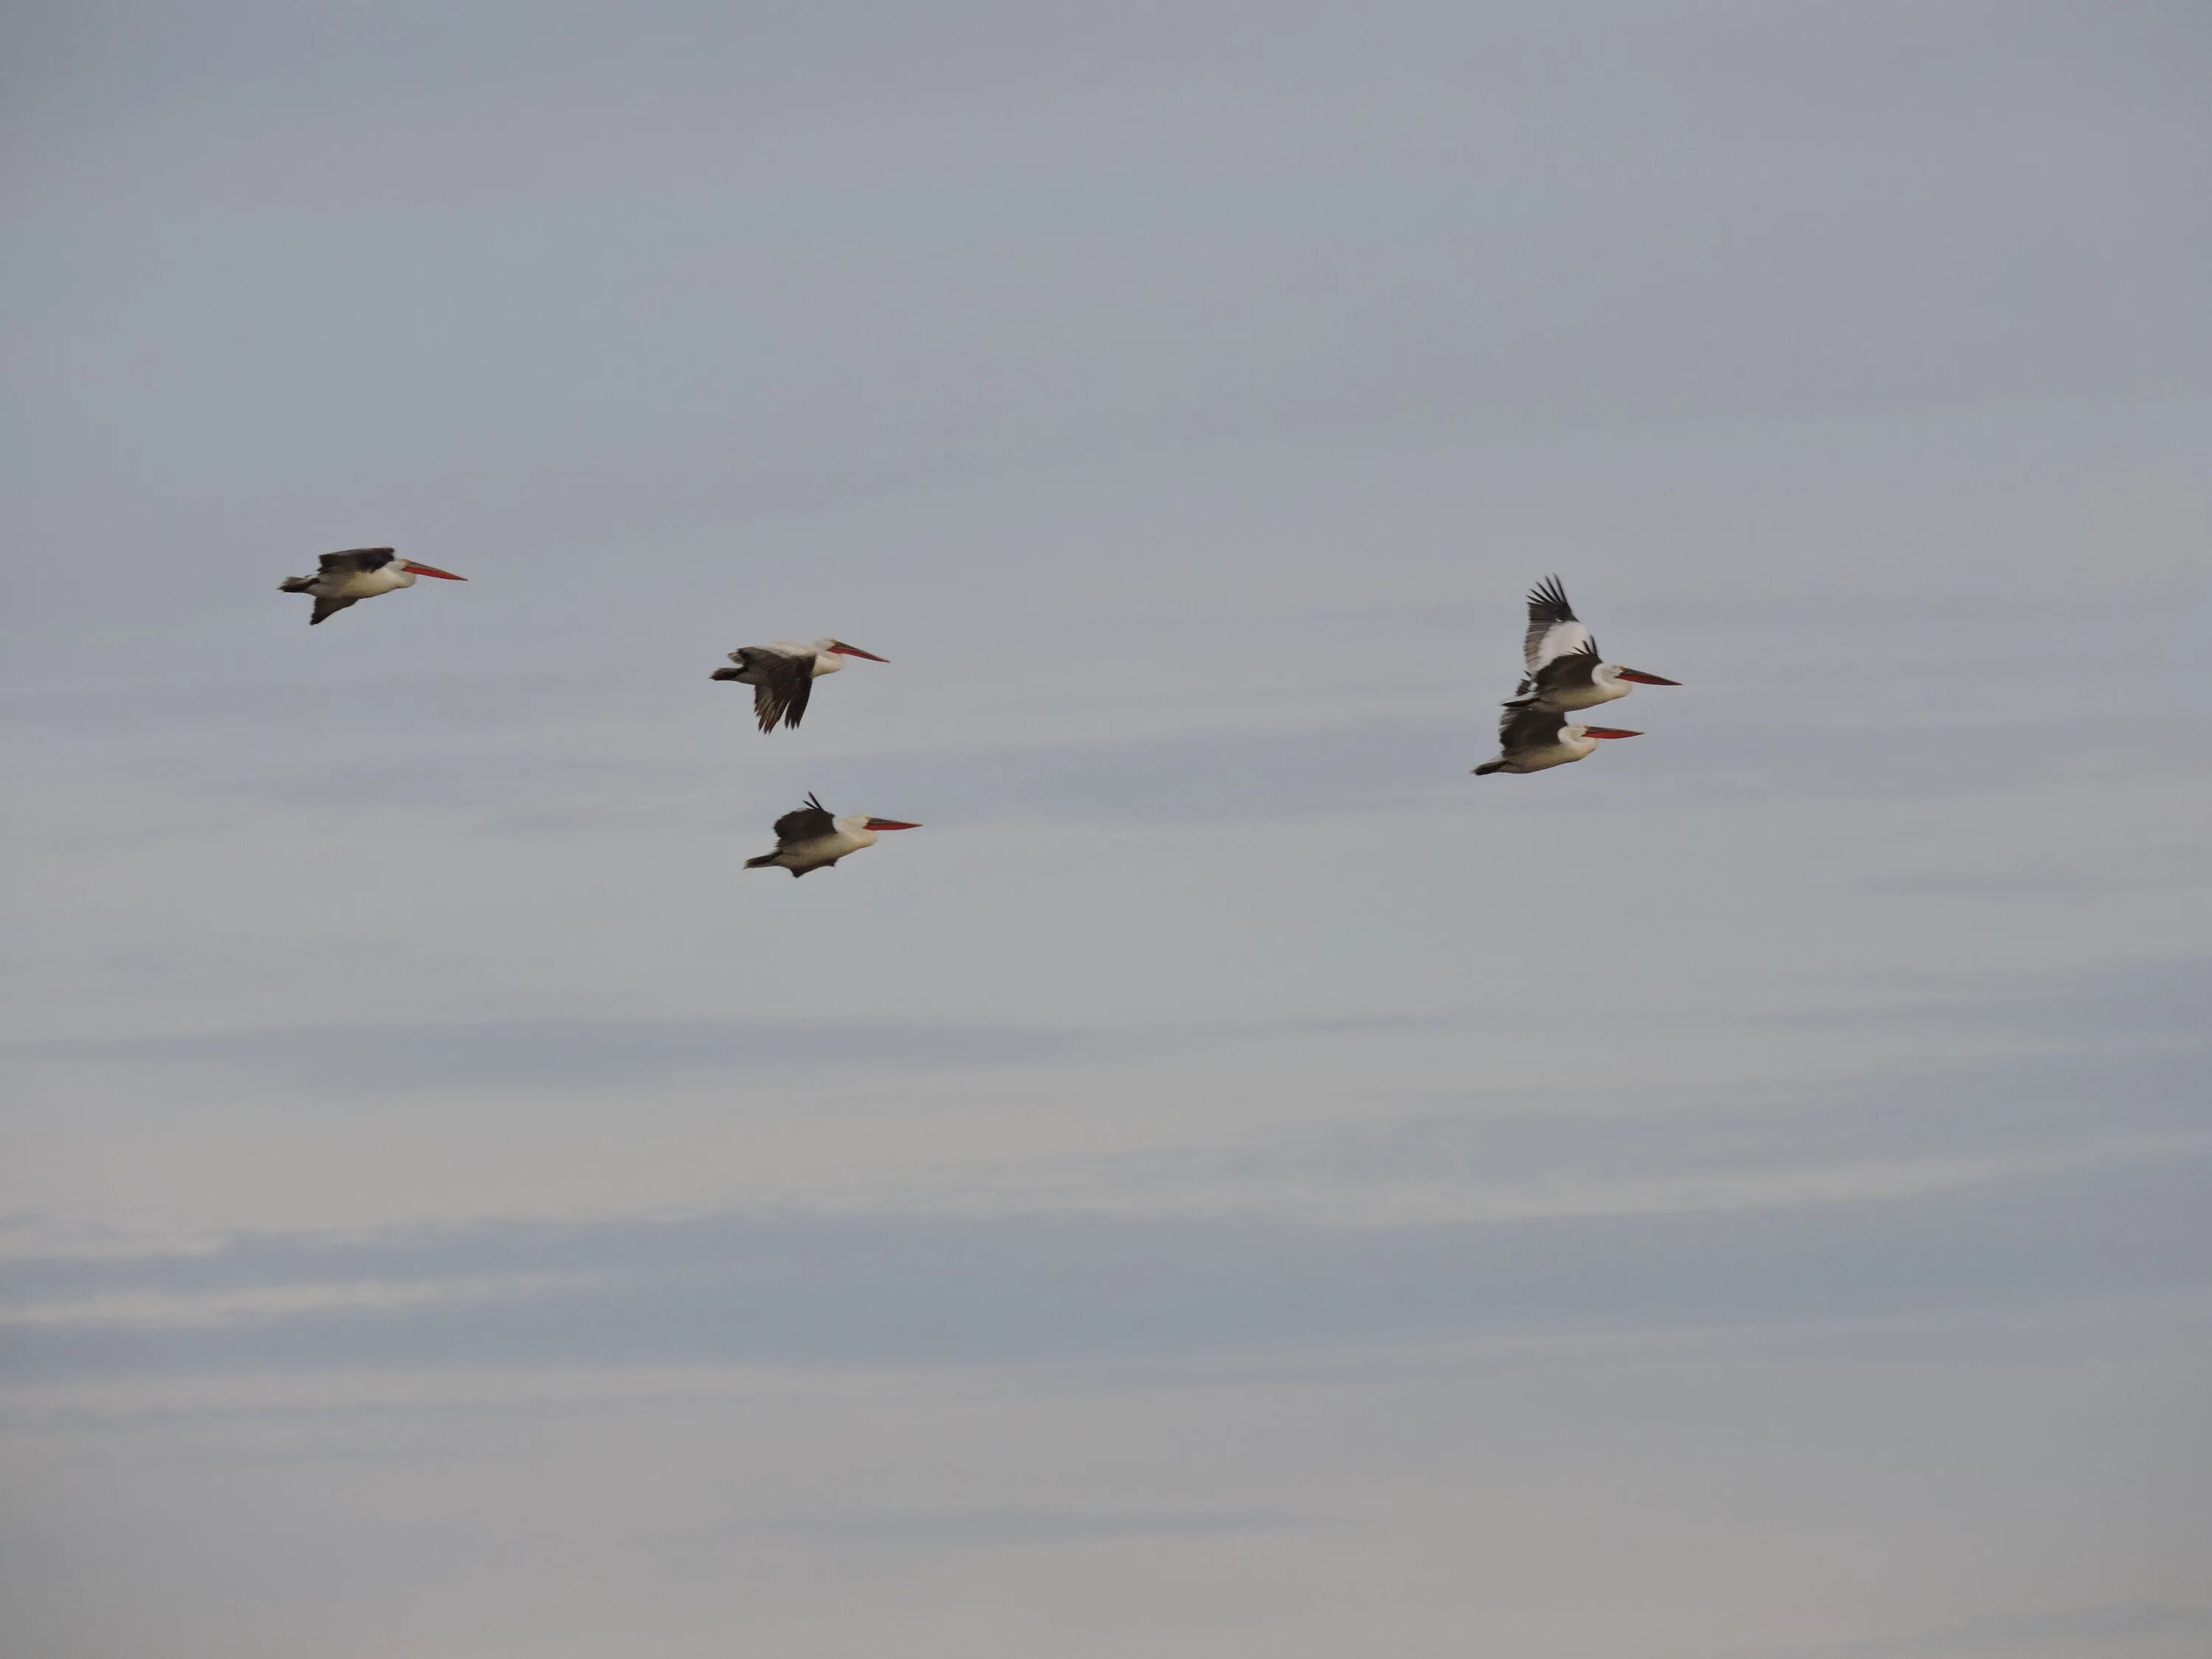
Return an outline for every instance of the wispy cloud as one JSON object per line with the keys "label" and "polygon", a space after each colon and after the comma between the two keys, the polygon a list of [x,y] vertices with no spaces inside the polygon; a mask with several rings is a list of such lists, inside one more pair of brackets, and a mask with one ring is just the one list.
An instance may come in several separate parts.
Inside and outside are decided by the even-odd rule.
{"label": "wispy cloud", "polygon": [[308,1087],[379,1091],[483,1087],[580,1088],[800,1067],[972,1067],[1068,1061],[1105,1062],[1272,1036],[1410,1028],[1434,1023],[1413,1018],[1157,1024],[1107,1029],[886,1022],[576,1018],[350,1025],[311,1025],[182,1036],[35,1041],[10,1045],[3,1052],[18,1061],[209,1066]]}
{"label": "wispy cloud", "polygon": [[1900,969],[1874,978],[1837,981],[1849,995],[1824,1006],[1771,1016],[1777,1023],[1874,1029],[1936,1028],[2064,1040],[2179,1038],[2198,1054],[2212,1052],[2203,1011],[2212,1003],[2212,957],[2178,956],[2114,962],[2092,968],[2032,974],[1998,970],[1965,975]]}
{"label": "wispy cloud", "polygon": [[1985,1656],[2100,1655],[2112,1651],[2111,1644],[2154,1638],[2182,1638],[2212,1634],[2212,1607],[2143,1603],[2118,1603],[2048,1612],[1992,1616],[1904,1634],[1839,1643],[1769,1649],[1729,1656],[1729,1659],[1982,1659]]}
{"label": "wispy cloud", "polygon": [[[23,1259],[0,1269],[0,1297],[36,1316],[9,1331],[10,1368],[17,1376],[474,1362],[572,1363],[765,1359],[856,1364],[1141,1353],[1579,1324],[1762,1323],[1997,1306],[2207,1283],[2212,1214],[2203,1203],[2212,1155],[2199,1154],[1885,1200],[1688,1213],[1343,1229],[1232,1218],[718,1216],[678,1221],[470,1227],[340,1237],[265,1234],[191,1255]],[[385,1305],[335,1294],[323,1306],[241,1318],[232,1304],[242,1289],[366,1284],[419,1287]],[[70,1303],[137,1292],[165,1298],[153,1318],[57,1319]],[[178,1316],[193,1296],[211,1297],[204,1319]]]}
{"label": "wispy cloud", "polygon": [[858,1510],[837,1513],[781,1514],[748,1523],[745,1531],[817,1539],[838,1544],[909,1549],[1063,1546],[1139,1539],[1198,1539],[1312,1528],[1330,1524],[1323,1518],[1302,1513],[1246,1510],[1100,1510],[1038,1508]]}
{"label": "wispy cloud", "polygon": [[1132,1156],[1117,1164],[1131,1181],[1164,1183],[1297,1176],[1344,1196],[1364,1183],[1422,1186],[1561,1207],[1597,1203],[1590,1182],[1626,1206],[1641,1192],[1651,1204],[1672,1207],[1669,1194],[1712,1193],[1718,1176],[1753,1204],[1774,1197],[1791,1176],[1836,1193],[1860,1186],[1954,1186],[1984,1174],[2130,1160],[2154,1147],[2185,1152],[2212,1145],[2212,1115],[2202,1055],[2182,1054],[1989,1058],[1883,1066],[1837,1082],[1714,1090],[1678,1090],[1656,1082],[1625,1101],[1614,1091],[1558,1091],[1540,1110],[1504,1110],[1478,1097],[1459,1109],[1419,1109],[1379,1122],[1331,1122],[1205,1150],[1184,1148]]}

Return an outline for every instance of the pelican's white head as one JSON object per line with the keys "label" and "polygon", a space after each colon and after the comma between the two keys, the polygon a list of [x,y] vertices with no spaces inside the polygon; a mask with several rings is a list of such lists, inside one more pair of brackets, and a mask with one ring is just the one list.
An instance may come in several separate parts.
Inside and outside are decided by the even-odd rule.
{"label": "pelican's white head", "polygon": [[851,646],[835,638],[826,636],[812,641],[817,658],[814,672],[817,676],[842,670],[846,656],[855,656],[878,662],[889,660],[871,653]]}
{"label": "pelican's white head", "polygon": [[835,828],[862,846],[873,845],[878,838],[878,832],[906,830],[921,827],[919,823],[856,814],[839,817],[833,820]]}
{"label": "pelican's white head", "polygon": [[1593,678],[1599,685],[1610,689],[1625,681],[1653,685],[1674,686],[1680,683],[1612,663],[1601,663],[1594,672]]}

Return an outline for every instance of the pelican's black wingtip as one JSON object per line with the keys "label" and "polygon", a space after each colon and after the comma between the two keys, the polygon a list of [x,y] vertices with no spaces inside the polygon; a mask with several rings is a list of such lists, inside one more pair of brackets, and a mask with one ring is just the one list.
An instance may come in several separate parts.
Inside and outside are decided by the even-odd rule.
{"label": "pelican's black wingtip", "polygon": [[1529,592],[1527,600],[1533,619],[1562,621],[1576,619],[1560,579],[1555,573],[1546,577]]}

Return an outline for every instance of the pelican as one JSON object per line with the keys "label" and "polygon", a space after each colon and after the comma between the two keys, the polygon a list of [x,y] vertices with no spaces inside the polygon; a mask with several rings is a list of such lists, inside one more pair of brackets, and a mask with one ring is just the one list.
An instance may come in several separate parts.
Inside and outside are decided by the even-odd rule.
{"label": "pelican", "polygon": [[878,832],[921,828],[918,823],[859,815],[832,816],[811,793],[804,807],[781,816],[774,825],[778,844],[775,852],[747,860],[745,867],[785,867],[796,878],[816,869],[833,866],[845,855],[875,844]]}
{"label": "pelican", "polygon": [[1577,618],[1558,576],[1553,574],[1528,595],[1528,623],[1524,641],[1525,674],[1508,707],[1526,708],[1549,713],[1571,712],[1628,696],[1633,687],[1625,682],[1673,687],[1680,683],[1601,659],[1596,644],[1587,628]]}
{"label": "pelican", "polygon": [[1570,723],[1563,714],[1509,706],[1500,722],[1501,756],[1472,769],[1476,776],[1500,772],[1529,773],[1582,760],[1595,750],[1599,739],[1632,738],[1642,733],[1632,730]]}
{"label": "pelican", "polygon": [[813,678],[841,670],[848,655],[882,663],[889,660],[833,638],[824,637],[808,643],[780,641],[763,646],[744,646],[727,654],[735,666],[715,670],[713,679],[750,684],[755,688],[755,714],[762,732],[771,732],[780,721],[787,727],[797,728],[807,707]]}
{"label": "pelican", "polygon": [[280,592],[312,594],[315,601],[309,620],[311,625],[319,624],[332,614],[361,600],[411,586],[420,575],[459,581],[467,579],[440,568],[396,556],[393,548],[360,548],[321,555],[317,574],[290,578],[280,584]]}

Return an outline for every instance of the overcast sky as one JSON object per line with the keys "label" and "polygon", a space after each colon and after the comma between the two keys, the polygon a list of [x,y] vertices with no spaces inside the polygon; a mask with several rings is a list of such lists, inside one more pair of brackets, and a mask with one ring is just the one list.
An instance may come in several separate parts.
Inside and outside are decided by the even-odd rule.
{"label": "overcast sky", "polygon": [[[1850,3],[459,4],[91,3],[15,9],[0,43],[10,889],[0,1124],[0,1642],[12,1659],[684,1659],[706,1655],[1516,1656],[1516,1659],[2185,1659],[2211,1644],[2211,983],[2212,23],[2197,4]],[[1679,680],[1607,713],[1648,734],[1559,772],[1483,779],[1532,581],[1556,569],[1611,658]],[[764,739],[713,668],[738,643],[832,634],[884,655],[820,686],[803,730]],[[740,867],[806,793],[925,825],[805,882]],[[309,627],[276,584],[331,549],[380,543],[458,573]]]}

